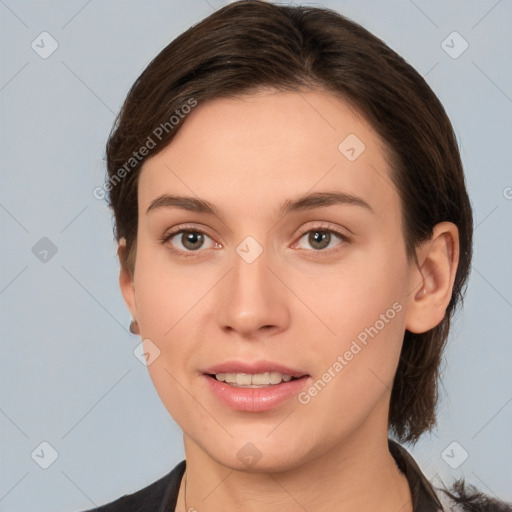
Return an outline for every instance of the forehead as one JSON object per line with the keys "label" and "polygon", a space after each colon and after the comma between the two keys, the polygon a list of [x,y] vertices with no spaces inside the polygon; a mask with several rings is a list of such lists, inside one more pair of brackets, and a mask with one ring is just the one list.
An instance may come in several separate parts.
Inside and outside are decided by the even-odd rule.
{"label": "forehead", "polygon": [[337,190],[363,197],[376,211],[399,208],[399,198],[390,177],[385,145],[369,123],[351,105],[330,93],[321,91],[282,92],[267,90],[237,98],[221,98],[208,101],[194,108],[173,140],[165,149],[144,163],[139,182],[139,202],[142,212],[155,197],[164,193],[195,195],[222,206],[227,201],[253,211],[262,211],[266,205],[272,208],[286,199],[316,191]]}

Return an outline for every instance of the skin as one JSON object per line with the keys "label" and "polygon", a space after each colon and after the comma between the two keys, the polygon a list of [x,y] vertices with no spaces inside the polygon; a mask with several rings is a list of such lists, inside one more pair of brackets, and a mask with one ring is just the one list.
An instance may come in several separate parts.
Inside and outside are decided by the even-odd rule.
{"label": "skin", "polygon": [[[441,322],[451,295],[458,259],[458,228],[447,222],[436,225],[431,239],[417,249],[418,265],[407,258],[401,227],[401,202],[390,176],[385,146],[370,125],[351,106],[327,92],[310,90],[299,93],[266,90],[236,99],[218,99],[196,106],[171,144],[144,163],[139,182],[139,218],[136,262],[133,273],[126,266],[124,241],[119,244],[121,290],[129,309],[139,325],[141,338],[157,346],[161,354],[147,367],[162,402],[183,431],[187,466],[187,508],[200,511],[341,511],[412,511],[410,489],[387,449],[387,422],[391,389],[405,329],[422,333]],[[397,301],[402,308],[307,405],[294,398],[267,412],[232,411],[211,394],[199,370],[229,360],[254,361],[264,359],[276,361],[311,375],[305,389],[318,380],[366,327],[373,326]],[[337,190],[361,197],[372,209],[348,204],[325,206],[278,216],[281,203],[307,193]],[[164,193],[202,198],[217,206],[221,217],[170,207],[146,211],[153,200]],[[203,244],[190,245],[180,234],[164,243],[159,240],[185,223],[207,233]],[[337,147],[350,134],[356,134],[366,148],[355,161],[349,161]],[[249,265],[235,249],[249,235],[264,249],[261,255]],[[250,441],[262,455],[251,468],[236,456],[239,450]],[[331,228],[349,237],[347,242],[332,235],[327,249],[308,235]],[[183,481],[176,510],[185,511]]]}

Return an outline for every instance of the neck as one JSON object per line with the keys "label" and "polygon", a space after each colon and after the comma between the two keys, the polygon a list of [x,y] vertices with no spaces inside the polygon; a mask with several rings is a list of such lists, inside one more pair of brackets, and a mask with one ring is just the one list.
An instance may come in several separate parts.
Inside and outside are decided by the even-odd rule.
{"label": "neck", "polygon": [[[411,496],[407,480],[397,467],[388,449],[387,435],[369,439],[356,435],[357,439],[345,440],[340,446],[289,471],[257,473],[232,469],[214,461],[189,439],[185,438],[187,469],[181,484],[176,511],[226,512],[242,510],[249,512],[280,512],[284,509],[291,512],[309,510],[324,512],[335,510],[368,512],[378,510],[382,512],[412,512]],[[185,501],[185,481],[187,485]]]}

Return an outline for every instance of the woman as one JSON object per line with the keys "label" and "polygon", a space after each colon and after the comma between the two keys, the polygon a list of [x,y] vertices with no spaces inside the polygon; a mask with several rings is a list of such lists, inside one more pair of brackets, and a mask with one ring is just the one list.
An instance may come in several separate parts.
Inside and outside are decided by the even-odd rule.
{"label": "woman", "polygon": [[373,34],[330,10],[243,1],[222,8],[174,40],[154,59],[131,88],[107,145],[108,179],[106,185],[115,219],[122,294],[133,317],[131,331],[141,336],[148,369],[160,398],[183,432],[186,458],[164,477],[148,487],[94,510],[181,511],[300,511],[355,510],[359,511],[512,510],[512,506],[489,498],[457,481],[450,494],[433,488],[406,450],[387,436],[390,431],[401,442],[414,442],[434,426],[439,364],[455,308],[461,301],[472,254],[472,214],[454,132],[441,104],[420,75]]}

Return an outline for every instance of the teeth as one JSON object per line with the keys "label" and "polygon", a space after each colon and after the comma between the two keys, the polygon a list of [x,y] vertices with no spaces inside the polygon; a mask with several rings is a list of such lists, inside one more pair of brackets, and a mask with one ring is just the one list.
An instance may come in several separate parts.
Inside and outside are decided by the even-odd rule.
{"label": "teeth", "polygon": [[278,372],[267,372],[265,373],[257,374],[235,373],[222,373],[216,374],[216,379],[223,382],[230,384],[236,387],[251,387],[255,388],[260,387],[265,387],[272,385],[280,384],[282,382],[289,382],[292,378],[290,375],[282,374]]}
{"label": "teeth", "polygon": [[236,374],[236,384],[240,386],[244,386],[251,385],[252,383],[252,376],[249,374]]}

